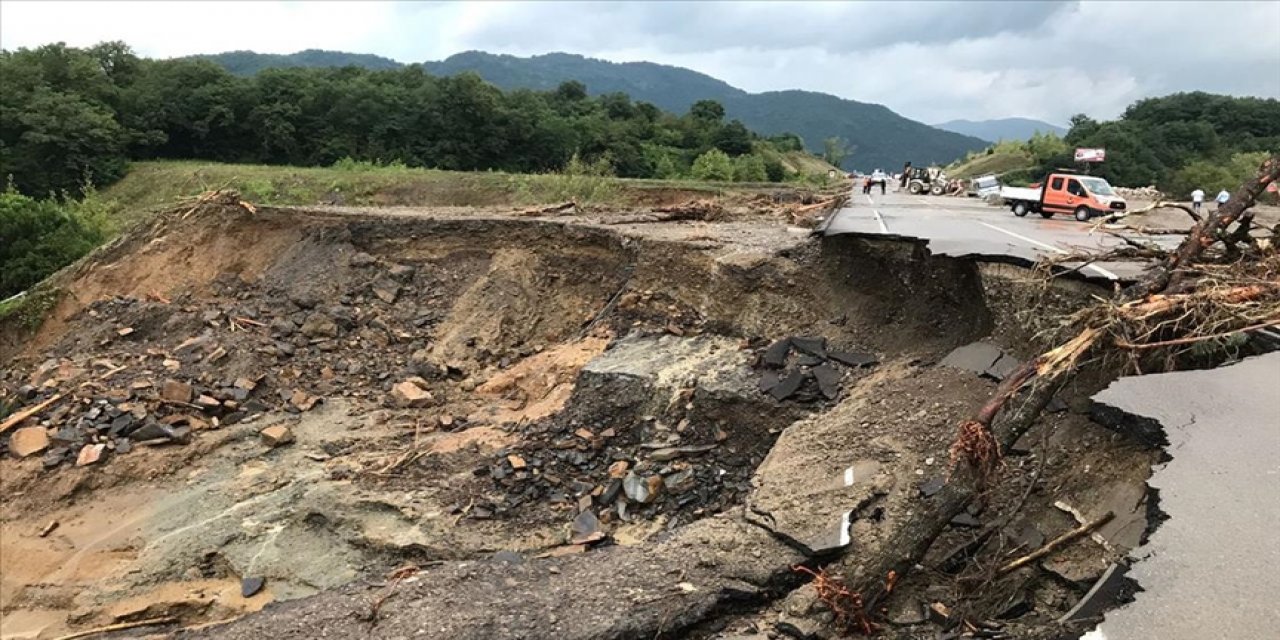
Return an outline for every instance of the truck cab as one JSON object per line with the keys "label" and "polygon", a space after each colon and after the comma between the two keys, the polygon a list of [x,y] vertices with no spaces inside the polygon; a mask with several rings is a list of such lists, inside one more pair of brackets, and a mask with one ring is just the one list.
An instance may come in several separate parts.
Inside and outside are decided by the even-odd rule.
{"label": "truck cab", "polygon": [[1042,214],[1071,213],[1077,220],[1085,221],[1094,216],[1116,211],[1123,211],[1126,207],[1126,201],[1116,193],[1106,180],[1098,177],[1072,174],[1051,174],[1044,180],[1040,208]]}

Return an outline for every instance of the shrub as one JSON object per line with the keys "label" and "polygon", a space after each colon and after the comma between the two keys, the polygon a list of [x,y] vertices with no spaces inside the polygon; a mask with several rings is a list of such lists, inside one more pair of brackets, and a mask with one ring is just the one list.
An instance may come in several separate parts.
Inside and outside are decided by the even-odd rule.
{"label": "shrub", "polygon": [[734,161],[734,180],[738,182],[762,182],[766,181],[768,177],[766,171],[765,162],[761,156],[754,154],[748,154],[737,157]]}
{"label": "shrub", "polygon": [[53,198],[39,200],[20,194],[12,187],[0,195],[0,299],[6,298],[29,288],[59,269],[84,255],[107,239],[109,232],[106,206],[90,186],[85,188],[85,198],[79,202],[67,200],[64,204]]}
{"label": "shrub", "polygon": [[733,162],[729,156],[718,149],[713,148],[699,156],[694,162],[692,168],[692,174],[695,179],[709,181],[732,181],[734,177],[734,169]]}

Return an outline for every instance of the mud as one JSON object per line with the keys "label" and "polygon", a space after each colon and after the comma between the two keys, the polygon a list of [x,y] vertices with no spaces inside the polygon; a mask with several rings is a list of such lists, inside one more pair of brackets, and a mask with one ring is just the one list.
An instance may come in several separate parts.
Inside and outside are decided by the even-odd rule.
{"label": "mud", "polygon": [[[732,219],[721,223],[609,224],[599,219],[535,219],[409,211],[308,211],[213,207],[170,214],[59,276],[60,302],[35,335],[5,326],[0,346],[8,395],[27,384],[70,397],[30,422],[53,431],[81,424],[79,444],[107,444],[103,460],[85,467],[33,457],[1,460],[4,637],[48,638],[69,630],[166,614],[192,628],[269,609],[231,624],[189,632],[208,637],[706,637],[754,629],[775,632],[780,620],[830,622],[805,591],[794,564],[827,565],[866,552],[922,498],[921,486],[946,474],[953,425],[989,395],[995,381],[938,364],[951,350],[984,338],[1027,358],[1032,328],[1004,311],[1028,296],[1022,274],[928,254],[921,244],[834,238],[818,242],[773,220]],[[992,589],[971,586],[982,566],[1027,550],[1028,529],[1049,537],[1075,525],[1058,500],[1088,514],[1122,493],[1135,511],[1156,450],[1096,426],[1082,412],[1047,415],[1008,461],[1010,481],[971,514],[981,525],[1001,525],[947,572],[947,551],[974,539],[976,531],[958,525],[936,542],[927,564],[898,589],[886,613],[939,600],[981,619],[1005,610],[1012,595],[1025,594],[1030,606],[1013,624],[1040,631],[1076,603],[1093,574],[1137,543],[1133,530],[1104,532],[1108,545],[1083,539],[1038,573]],[[875,354],[876,367],[836,367],[841,392],[831,399],[812,391],[780,402],[760,390],[762,352],[772,341],[794,335],[821,336],[837,349]],[[193,417],[189,444],[137,445],[86,418],[91,408],[121,407],[152,420]],[[163,402],[157,389],[170,377],[186,382],[217,403],[200,409]],[[399,408],[391,388],[408,379],[431,395],[425,407]],[[570,524],[585,510],[597,517],[600,536],[571,545]],[[288,426],[296,441],[271,449],[257,434],[270,425]],[[887,637],[914,637],[933,628],[923,622],[885,627]],[[1088,293],[1068,285],[1054,294],[1063,306]],[[245,399],[227,396],[240,378],[256,381]],[[265,579],[262,593],[240,597],[245,578]],[[1096,389],[1088,384],[1063,393],[1067,403]]]}

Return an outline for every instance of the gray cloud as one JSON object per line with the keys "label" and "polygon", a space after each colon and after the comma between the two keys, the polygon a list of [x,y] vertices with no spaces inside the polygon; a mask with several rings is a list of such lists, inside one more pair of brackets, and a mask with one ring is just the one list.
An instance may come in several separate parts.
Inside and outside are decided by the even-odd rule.
{"label": "gray cloud", "polygon": [[[704,52],[739,47],[764,52],[812,47],[835,53],[849,53],[903,43],[929,44],[1036,30],[1061,12],[1071,9],[1075,2],[982,2],[868,3],[802,2],[586,2],[514,3],[490,14],[486,22],[467,36],[479,48],[510,48],[545,47],[549,41],[566,48],[589,50],[648,47],[674,53]],[[557,26],[549,30],[530,29],[533,24]]]}
{"label": "gray cloud", "polygon": [[882,105],[921,121],[1027,116],[1062,124],[1079,111],[1101,118],[1114,117],[1136,99],[1179,91],[1199,90],[1280,98],[1280,1],[1246,2],[853,2],[442,2],[366,3],[257,1],[216,3],[94,2],[75,4],[4,1],[0,42],[6,49],[62,40],[79,47],[110,39],[124,39],[144,54],[162,57],[240,49],[280,53],[312,47],[378,54],[404,61],[436,60],[467,49],[524,55],[563,51],[618,61],[644,60],[692,68],[750,91],[809,89]]}

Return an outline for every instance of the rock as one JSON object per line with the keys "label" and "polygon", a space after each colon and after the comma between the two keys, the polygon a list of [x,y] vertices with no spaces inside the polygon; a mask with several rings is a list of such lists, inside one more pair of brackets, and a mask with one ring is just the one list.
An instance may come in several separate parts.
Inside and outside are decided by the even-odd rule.
{"label": "rock", "polygon": [[772,368],[780,368],[784,367],[791,347],[791,343],[790,339],[781,339],[770,345],[766,350],[762,359],[765,365]]}
{"label": "rock", "polygon": [[174,379],[166,379],[161,388],[160,394],[163,399],[171,402],[190,403],[193,396],[193,389],[191,385]]}
{"label": "rock", "polygon": [[348,264],[353,267],[366,267],[375,264],[377,260],[374,256],[364,252],[356,252],[349,257]]}
{"label": "rock", "polygon": [[289,319],[281,317],[277,317],[271,322],[269,326],[272,332],[281,336],[286,337],[291,336],[297,329],[296,325]]}
{"label": "rock", "polygon": [[412,279],[417,270],[413,266],[391,263],[388,268],[388,274],[393,278],[402,282],[407,282]]}
{"label": "rock", "polygon": [[173,428],[167,425],[154,422],[149,422],[132,431],[127,434],[130,438],[136,441],[145,441],[163,438],[173,440],[178,435]]}
{"label": "rock", "polygon": [[946,482],[945,478],[942,476],[935,476],[922,484],[919,488],[920,492],[923,497],[930,497],[936,494],[945,486]]}
{"label": "rock", "polygon": [[46,452],[42,458],[42,464],[45,469],[55,467],[61,463],[66,457],[69,451],[66,447],[57,447]]}
{"label": "rock", "polygon": [[927,619],[923,607],[920,602],[910,598],[904,599],[897,599],[890,613],[889,618],[890,622],[896,625],[903,626],[914,625],[924,623]]}
{"label": "rock", "polygon": [[636,503],[647,504],[655,500],[658,497],[654,491],[654,483],[650,481],[656,478],[658,487],[661,487],[662,479],[658,476],[651,478],[643,478],[631,471],[623,480],[623,489],[628,499]]}
{"label": "rock", "polygon": [[624,460],[619,460],[611,464],[608,468],[608,474],[610,478],[619,479],[625,477],[629,468],[629,463]]}
{"label": "rock", "polygon": [[300,411],[307,411],[314,407],[321,399],[319,396],[313,396],[308,394],[303,390],[299,389],[295,389],[292,393],[289,400],[290,404]]}
{"label": "rock", "polygon": [[241,593],[243,598],[249,598],[255,595],[261,591],[265,584],[265,579],[261,577],[244,577],[241,582]]}
{"label": "rock", "polygon": [[771,389],[770,394],[775,400],[780,401],[784,400],[788,398],[798,391],[804,380],[804,375],[801,371],[793,370],[776,385]]}
{"label": "rock", "polygon": [[106,446],[105,444],[90,444],[84,446],[80,451],[75,462],[75,466],[80,467],[95,463],[99,461]]}
{"label": "rock", "polygon": [[599,498],[600,505],[608,506],[612,505],[616,500],[618,496],[622,491],[624,481],[620,478],[613,478],[606,486]]}
{"label": "rock", "polygon": [[680,494],[689,491],[697,486],[697,482],[693,469],[686,469],[686,470],[673,474],[664,478],[664,482],[665,490],[672,494]]}
{"label": "rock", "polygon": [[353,329],[358,323],[357,314],[353,309],[339,305],[327,308],[327,313],[341,329]]}
{"label": "rock", "polygon": [[393,386],[390,396],[390,403],[397,408],[422,408],[430,406],[434,401],[433,396],[426,390],[411,381],[404,381]]}
{"label": "rock", "polygon": [[527,468],[527,463],[522,456],[511,454],[507,456],[508,462],[514,470],[519,470]]}
{"label": "rock", "polygon": [[389,279],[379,279],[371,285],[372,291],[377,298],[386,303],[390,304],[395,302],[399,295],[401,288],[399,284]]}
{"label": "rock", "polygon": [[335,338],[338,334],[338,327],[334,321],[326,314],[319,312],[313,312],[307,316],[300,330],[303,335],[310,339],[329,338]]}
{"label": "rock", "polygon": [[313,290],[309,289],[291,292],[289,296],[289,300],[302,309],[311,309],[317,306],[322,300],[321,296]]}
{"label": "rock", "polygon": [[194,403],[195,404],[203,409],[212,411],[222,407],[222,403],[218,400],[210,396],[201,394],[201,395],[197,397]]}
{"label": "rock", "polygon": [[572,522],[570,544],[588,544],[602,540],[606,537],[604,532],[600,530],[600,523],[594,512],[589,509],[581,512]]}
{"label": "rock", "polygon": [[830,364],[822,364],[816,367],[812,371],[818,383],[820,391],[829,400],[833,400],[839,395],[841,376]]}
{"label": "rock", "polygon": [[1034,608],[1034,604],[1025,591],[1018,591],[1002,604],[996,618],[1002,620],[1009,620],[1018,618],[1031,612]]}
{"label": "rock", "polygon": [[783,616],[774,625],[775,630],[784,636],[801,640],[825,640],[830,636],[825,632],[823,623],[812,618],[802,618],[787,616]]}
{"label": "rock", "polygon": [[521,554],[513,551],[504,550],[496,553],[490,557],[496,562],[500,562],[513,565],[523,564],[525,560]]}
{"label": "rock", "polygon": [[949,626],[951,617],[951,611],[946,605],[940,602],[933,602],[926,610],[929,620],[935,624],[942,626]]}
{"label": "rock", "polygon": [[292,432],[287,426],[281,425],[274,425],[261,430],[259,433],[263,443],[273,448],[294,442],[295,438]]}
{"label": "rock", "polygon": [[971,528],[978,528],[982,526],[982,523],[975,517],[967,513],[961,513],[951,519],[950,524],[953,526]]}
{"label": "rock", "polygon": [[45,427],[35,426],[18,429],[11,435],[9,443],[9,450],[12,455],[18,458],[23,458],[44,451],[49,445],[49,438]]}

